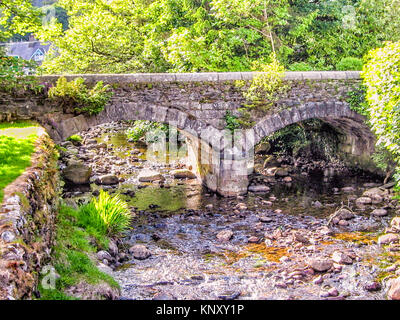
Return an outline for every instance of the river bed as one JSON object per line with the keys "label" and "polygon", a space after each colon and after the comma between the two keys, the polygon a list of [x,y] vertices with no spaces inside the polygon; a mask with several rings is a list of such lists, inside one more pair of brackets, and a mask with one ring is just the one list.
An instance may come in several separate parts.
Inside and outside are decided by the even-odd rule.
{"label": "river bed", "polygon": [[[86,141],[95,138],[98,144],[105,144],[103,149],[90,149],[84,145],[77,148],[77,157],[87,162],[94,169],[91,184],[83,188],[65,186],[63,198],[71,198],[80,203],[86,202],[100,189],[105,189],[112,193],[120,193],[128,203],[134,216],[132,230],[122,241],[121,250],[127,252],[129,258],[104,269],[119,282],[122,290],[122,299],[362,299],[385,299],[385,282],[380,290],[378,280],[383,277],[385,268],[393,264],[393,259],[383,256],[380,248],[377,244],[377,237],[387,227],[394,212],[393,208],[384,203],[359,209],[354,202],[366,190],[381,183],[375,177],[328,169],[309,172],[305,174],[293,172],[289,183],[280,179],[268,184],[270,191],[263,193],[250,193],[244,197],[224,198],[210,192],[195,179],[174,179],[170,174],[171,170],[184,167],[184,148],[179,156],[168,155],[166,164],[165,159],[150,161],[146,158],[146,144],[129,142],[124,132],[128,123],[113,123],[92,129],[82,134]],[[331,215],[342,206],[349,206],[356,216],[345,225],[331,225],[327,227]],[[144,169],[158,170],[166,180],[149,183],[138,182],[137,175]],[[151,254],[147,259],[141,260],[129,256],[129,247],[140,244],[145,245]],[[331,257],[339,252],[347,257],[347,262],[331,264],[327,270],[318,271],[312,266],[321,262],[331,261]],[[119,184],[109,186],[95,184],[96,176],[110,172],[120,178]],[[371,216],[371,210],[385,206],[389,214],[383,217]],[[225,231],[229,240],[221,241],[220,231]],[[258,183],[264,178],[257,173],[252,179]]]}

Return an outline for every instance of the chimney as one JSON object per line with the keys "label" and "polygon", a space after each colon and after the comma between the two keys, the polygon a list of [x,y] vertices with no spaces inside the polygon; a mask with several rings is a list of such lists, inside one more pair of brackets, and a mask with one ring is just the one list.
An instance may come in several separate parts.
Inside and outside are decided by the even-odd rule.
{"label": "chimney", "polygon": [[31,34],[30,33],[29,38],[30,43],[31,41],[35,41],[36,40],[33,34]]}

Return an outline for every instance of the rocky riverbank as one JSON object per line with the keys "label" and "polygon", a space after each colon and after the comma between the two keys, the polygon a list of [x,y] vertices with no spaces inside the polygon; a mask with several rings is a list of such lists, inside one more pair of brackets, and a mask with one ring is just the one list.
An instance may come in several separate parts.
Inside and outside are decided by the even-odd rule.
{"label": "rocky riverbank", "polygon": [[[375,177],[336,173],[325,167],[319,175],[315,175],[312,167],[299,172],[283,161],[262,166],[264,171],[253,176],[247,197],[221,198],[206,191],[185,167],[183,158],[170,159],[169,163],[146,160],[146,146],[128,142],[123,132],[129,125],[125,123],[112,123],[82,132],[83,142],[63,142],[61,164],[66,183],[63,197],[70,203],[84,203],[102,189],[120,193],[129,204],[134,217],[133,230],[125,239],[115,243],[110,250],[96,253],[100,268],[114,277],[121,286],[123,299],[384,299],[390,288],[389,280],[396,276],[398,239],[396,222],[390,222],[398,209],[397,201],[393,200],[390,185],[381,188]],[[385,230],[389,233],[388,239],[380,237]],[[393,299],[397,294],[388,294]]]}

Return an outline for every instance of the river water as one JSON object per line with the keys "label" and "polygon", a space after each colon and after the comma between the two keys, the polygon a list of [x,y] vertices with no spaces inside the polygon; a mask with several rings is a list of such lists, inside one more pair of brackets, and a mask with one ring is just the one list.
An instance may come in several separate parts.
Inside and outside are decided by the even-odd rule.
{"label": "river water", "polygon": [[[391,265],[394,261],[383,256],[376,242],[377,237],[389,223],[393,212],[389,210],[389,215],[384,217],[374,217],[370,214],[372,209],[386,204],[360,209],[353,202],[367,189],[380,183],[374,176],[340,172],[330,169],[311,171],[306,175],[295,172],[291,173],[292,182],[286,183],[280,180],[268,184],[271,189],[268,193],[250,193],[246,196],[234,198],[223,198],[210,192],[195,179],[181,180],[175,179],[169,174],[172,169],[184,166],[184,147],[181,156],[170,155],[166,159],[149,161],[146,157],[146,144],[129,142],[124,132],[125,124],[108,124],[82,134],[87,138],[96,138],[97,143],[107,143],[107,151],[103,154],[81,147],[80,153],[89,157],[94,174],[114,173],[124,181],[115,186],[100,186],[93,183],[85,189],[65,188],[64,198],[70,197],[80,203],[88,201],[95,190],[105,189],[112,193],[120,193],[129,204],[134,218],[131,232],[123,239],[122,249],[126,251],[135,244],[143,244],[150,250],[151,256],[143,261],[129,257],[128,261],[115,265],[110,273],[121,285],[123,299],[385,299],[385,281],[382,289],[376,291],[366,290],[365,286],[372,285],[383,277],[385,268]],[[331,258],[335,250],[352,257],[351,263],[334,264],[327,272],[318,272],[310,267],[311,261]],[[326,228],[329,216],[344,204],[352,208],[356,217],[348,221],[348,225]],[[165,182],[141,183],[137,178],[140,171],[147,168],[160,172],[165,178]],[[232,230],[232,238],[225,242],[218,240],[217,234],[224,230]],[[254,179],[259,181],[263,177],[255,175]]]}

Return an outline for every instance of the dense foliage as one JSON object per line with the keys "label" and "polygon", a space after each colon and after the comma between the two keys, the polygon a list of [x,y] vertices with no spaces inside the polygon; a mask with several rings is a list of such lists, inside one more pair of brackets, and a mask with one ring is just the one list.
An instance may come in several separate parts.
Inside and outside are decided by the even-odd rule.
{"label": "dense foliage", "polygon": [[138,141],[142,138],[146,138],[146,142],[150,143],[155,142],[164,137],[167,138],[169,131],[169,125],[165,124],[143,120],[137,120],[126,132],[129,140],[134,142]]}
{"label": "dense foliage", "polygon": [[[384,47],[373,50],[367,55],[367,63],[364,68],[363,73],[364,83],[367,89],[366,99],[368,103],[365,108],[365,112],[368,114],[369,123],[378,138],[377,145],[385,148],[392,153],[397,163],[400,163],[400,67],[400,42],[388,42]],[[399,172],[396,180],[400,179]]]}
{"label": "dense foliage", "polygon": [[316,160],[325,160],[330,161],[336,157],[340,140],[340,134],[330,125],[319,120],[310,120],[300,123],[291,125],[274,133],[274,134],[266,138],[272,147],[270,151],[273,153],[290,156],[295,157],[293,158],[304,157]]}
{"label": "dense foliage", "polygon": [[355,63],[354,58],[360,59],[370,50],[381,45],[385,40],[400,40],[400,0],[335,0],[331,1],[249,0],[107,0],[60,0],[57,5],[66,10],[68,17],[68,29],[55,19],[45,25],[38,35],[44,40],[52,40],[56,49],[44,65],[44,71],[49,73],[72,72],[78,73],[101,72],[174,72],[197,71],[238,71],[251,70],[254,63],[266,63],[270,54],[275,51],[278,59],[288,70],[332,70],[339,66],[347,66],[349,61],[351,68],[359,68],[359,62]]}
{"label": "dense foliage", "polygon": [[96,114],[102,111],[112,96],[109,85],[103,85],[102,81],[97,82],[91,89],[87,87],[84,79],[79,77],[73,80],[68,82],[65,77],[60,77],[57,81],[56,86],[50,88],[48,94],[50,98],[57,101],[62,104],[64,108],[72,107],[75,112],[79,113]]}

